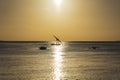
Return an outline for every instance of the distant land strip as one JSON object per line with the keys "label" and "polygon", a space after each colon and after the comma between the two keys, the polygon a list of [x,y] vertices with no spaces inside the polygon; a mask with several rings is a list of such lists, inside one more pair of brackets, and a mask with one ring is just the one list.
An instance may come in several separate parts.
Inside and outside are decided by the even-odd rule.
{"label": "distant land strip", "polygon": [[[62,42],[75,43],[120,43],[120,41],[64,41]],[[0,43],[43,43],[54,42],[52,41],[6,41],[0,40]]]}

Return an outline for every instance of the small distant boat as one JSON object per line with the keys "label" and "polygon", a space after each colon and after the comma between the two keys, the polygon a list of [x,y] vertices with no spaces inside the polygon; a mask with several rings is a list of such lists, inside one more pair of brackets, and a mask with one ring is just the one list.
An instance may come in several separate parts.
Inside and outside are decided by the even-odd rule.
{"label": "small distant boat", "polygon": [[62,42],[59,38],[54,35],[53,36],[56,40],[56,42],[51,44],[52,45],[61,45],[62,43]]}
{"label": "small distant boat", "polygon": [[38,48],[41,50],[46,50],[48,48],[43,46]]}
{"label": "small distant boat", "polygon": [[62,45],[60,44],[52,43],[51,45]]}
{"label": "small distant boat", "polygon": [[95,50],[99,48],[100,47],[92,46],[91,49]]}

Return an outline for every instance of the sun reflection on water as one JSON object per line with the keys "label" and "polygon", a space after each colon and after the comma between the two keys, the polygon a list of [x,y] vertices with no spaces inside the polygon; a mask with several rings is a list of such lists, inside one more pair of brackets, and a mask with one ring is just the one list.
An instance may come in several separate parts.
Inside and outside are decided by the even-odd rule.
{"label": "sun reflection on water", "polygon": [[61,49],[62,51],[62,46],[54,46],[54,54],[55,52],[54,57],[54,80],[61,80],[62,75],[61,71],[62,63],[62,59],[63,61],[61,54],[62,54]]}

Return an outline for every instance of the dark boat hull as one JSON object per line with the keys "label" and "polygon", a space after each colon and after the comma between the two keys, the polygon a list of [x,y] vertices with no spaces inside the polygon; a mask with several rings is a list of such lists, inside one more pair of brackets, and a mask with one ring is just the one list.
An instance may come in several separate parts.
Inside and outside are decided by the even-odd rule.
{"label": "dark boat hull", "polygon": [[62,45],[60,44],[53,44],[55,43],[51,44],[52,45]]}
{"label": "dark boat hull", "polygon": [[46,50],[48,48],[46,47],[39,47],[40,50]]}

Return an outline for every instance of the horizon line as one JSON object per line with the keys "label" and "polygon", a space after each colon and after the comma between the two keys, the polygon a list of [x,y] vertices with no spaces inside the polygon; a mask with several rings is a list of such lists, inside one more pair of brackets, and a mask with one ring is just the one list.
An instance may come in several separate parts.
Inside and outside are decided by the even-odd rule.
{"label": "horizon line", "polygon": [[[20,43],[25,42],[29,42],[27,43],[32,42],[37,42],[35,43],[40,42],[56,42],[54,41],[45,41],[41,40],[41,41],[36,40],[38,41],[33,41],[21,40],[17,41],[19,40],[14,41],[16,40],[0,40],[0,42],[22,42]],[[96,41],[98,40],[94,41],[96,40],[91,41],[93,40],[89,41],[82,41],[76,40],[72,40],[70,41],[61,41],[64,42],[120,42],[120,41],[116,40],[117,41],[110,41],[112,40],[108,41],[107,40],[101,41]]]}

